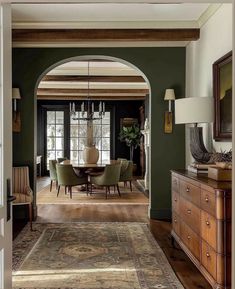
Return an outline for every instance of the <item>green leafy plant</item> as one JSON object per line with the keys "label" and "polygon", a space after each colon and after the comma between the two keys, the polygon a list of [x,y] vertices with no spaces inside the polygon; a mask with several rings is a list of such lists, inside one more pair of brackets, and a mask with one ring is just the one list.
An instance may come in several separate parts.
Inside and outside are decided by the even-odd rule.
{"label": "green leafy plant", "polygon": [[122,127],[122,128],[119,135],[119,140],[125,142],[128,147],[130,147],[130,160],[133,160],[133,156],[134,150],[135,149],[140,145],[141,134],[139,126],[135,125],[128,127]]}

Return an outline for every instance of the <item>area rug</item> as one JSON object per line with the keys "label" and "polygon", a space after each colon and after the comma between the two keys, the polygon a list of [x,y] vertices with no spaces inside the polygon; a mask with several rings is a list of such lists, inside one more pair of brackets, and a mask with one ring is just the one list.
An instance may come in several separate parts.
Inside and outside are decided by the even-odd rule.
{"label": "area rug", "polygon": [[43,224],[36,223],[34,226],[35,231],[31,232],[27,225],[14,241],[13,252],[13,288],[16,289],[152,289],[156,288],[179,289],[183,289],[183,287],[176,277],[165,256],[161,249],[153,237],[146,224],[136,223],[89,223]]}
{"label": "area rug", "polygon": [[94,191],[92,195],[87,195],[85,191],[80,191],[78,187],[73,187],[73,195],[71,200],[68,193],[67,196],[64,192],[64,188],[61,188],[59,196],[57,198],[57,192],[54,185],[52,190],[50,193],[50,186],[47,186],[37,193],[37,204],[80,204],[119,204],[134,205],[132,204],[140,205],[144,204],[149,205],[149,199],[141,192],[137,188],[134,181],[132,193],[129,188],[125,187],[120,182],[120,187],[121,197],[119,197],[118,193],[113,191],[113,188],[111,188],[111,192],[108,196],[108,199],[105,198],[105,189],[100,188],[100,189],[96,188],[92,191]]}

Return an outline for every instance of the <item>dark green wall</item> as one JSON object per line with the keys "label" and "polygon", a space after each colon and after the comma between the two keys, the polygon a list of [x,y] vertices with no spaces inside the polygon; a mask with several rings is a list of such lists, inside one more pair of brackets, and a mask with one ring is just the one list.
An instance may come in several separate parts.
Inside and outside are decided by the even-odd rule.
{"label": "dark green wall", "polygon": [[34,130],[36,122],[36,101],[34,97],[35,88],[40,76],[42,76],[48,68],[58,62],[71,57],[87,55],[93,55],[109,56],[119,58],[133,64],[143,72],[149,81],[151,88],[151,112],[152,116],[151,123],[152,128],[151,137],[152,144],[151,149],[152,153],[151,158],[151,201],[150,216],[153,218],[168,218],[170,215],[171,202],[170,191],[170,169],[184,167],[185,159],[185,135],[183,126],[174,126],[174,130],[172,134],[164,134],[164,111],[167,110],[168,105],[164,100],[164,92],[166,88],[174,88],[177,96],[184,97],[185,77],[185,48],[164,48],[159,48],[17,48],[13,49],[13,87],[18,87],[21,89],[22,99],[20,105],[22,128],[21,133],[15,133],[13,139],[13,155],[14,165],[21,165],[25,164],[30,166],[30,179],[33,184],[33,175],[34,161],[36,153],[36,145],[34,145],[36,138],[36,129]]}

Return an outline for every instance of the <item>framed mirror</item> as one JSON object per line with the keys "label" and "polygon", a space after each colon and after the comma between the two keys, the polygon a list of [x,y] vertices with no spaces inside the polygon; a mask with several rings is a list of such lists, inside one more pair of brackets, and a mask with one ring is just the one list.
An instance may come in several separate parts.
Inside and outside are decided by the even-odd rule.
{"label": "framed mirror", "polygon": [[213,65],[213,90],[215,106],[214,132],[214,138],[216,141],[231,140],[232,138],[232,51],[231,51],[216,61]]}

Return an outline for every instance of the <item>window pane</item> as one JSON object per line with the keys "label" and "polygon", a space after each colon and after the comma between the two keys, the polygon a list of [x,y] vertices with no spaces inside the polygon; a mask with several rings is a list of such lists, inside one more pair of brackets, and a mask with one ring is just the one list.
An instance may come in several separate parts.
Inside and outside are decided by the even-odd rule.
{"label": "window pane", "polygon": [[55,125],[47,125],[47,136],[55,137]]}
{"label": "window pane", "polygon": [[94,125],[93,128],[93,137],[96,138],[100,138],[101,136],[101,125]]}
{"label": "window pane", "polygon": [[102,138],[102,150],[110,150],[110,138]]}
{"label": "window pane", "polygon": [[79,150],[83,150],[86,144],[86,138],[79,138],[78,141],[78,148]]}
{"label": "window pane", "polygon": [[110,112],[105,112],[105,115],[102,120],[102,124],[110,124]]}
{"label": "window pane", "polygon": [[50,150],[55,150],[56,146],[55,148],[55,138],[50,137],[48,138],[47,139],[47,149]]}
{"label": "window pane", "polygon": [[70,149],[73,150],[78,150],[78,139],[76,138],[71,138],[70,141]]}
{"label": "window pane", "polygon": [[64,134],[64,126],[62,125],[56,125],[56,136],[58,137],[62,137]]}
{"label": "window pane", "polygon": [[103,125],[102,128],[102,137],[110,137],[110,126],[108,125]]}
{"label": "window pane", "polygon": [[78,151],[78,163],[84,163],[83,156],[83,151]]}
{"label": "window pane", "polygon": [[47,159],[50,160],[55,160],[56,159],[55,155],[55,151],[49,151],[48,149],[47,154]]}
{"label": "window pane", "polygon": [[80,123],[78,126],[78,135],[79,137],[83,137],[86,136],[87,132],[87,126],[83,124],[81,125]]}
{"label": "window pane", "polygon": [[47,123],[50,124],[55,124],[55,111],[47,111]]}
{"label": "window pane", "polygon": [[56,151],[56,159],[62,157],[64,157],[63,151]]}
{"label": "window pane", "polygon": [[78,118],[78,112],[76,112],[75,116],[71,117],[73,116],[70,117],[71,121],[71,124],[77,124],[78,122],[78,120],[74,120],[73,118]]}
{"label": "window pane", "polygon": [[76,161],[78,160],[78,151],[71,151],[70,156],[71,160]]}
{"label": "window pane", "polygon": [[108,162],[110,159],[110,151],[102,151],[102,162]]}
{"label": "window pane", "polygon": [[73,137],[77,137],[78,135],[78,126],[76,125],[71,125],[70,128],[70,136]]}
{"label": "window pane", "polygon": [[64,139],[62,138],[56,138],[56,150],[63,150],[64,148]]}
{"label": "window pane", "polygon": [[63,124],[64,122],[64,112],[62,111],[57,111],[56,114],[56,123],[59,124]]}

